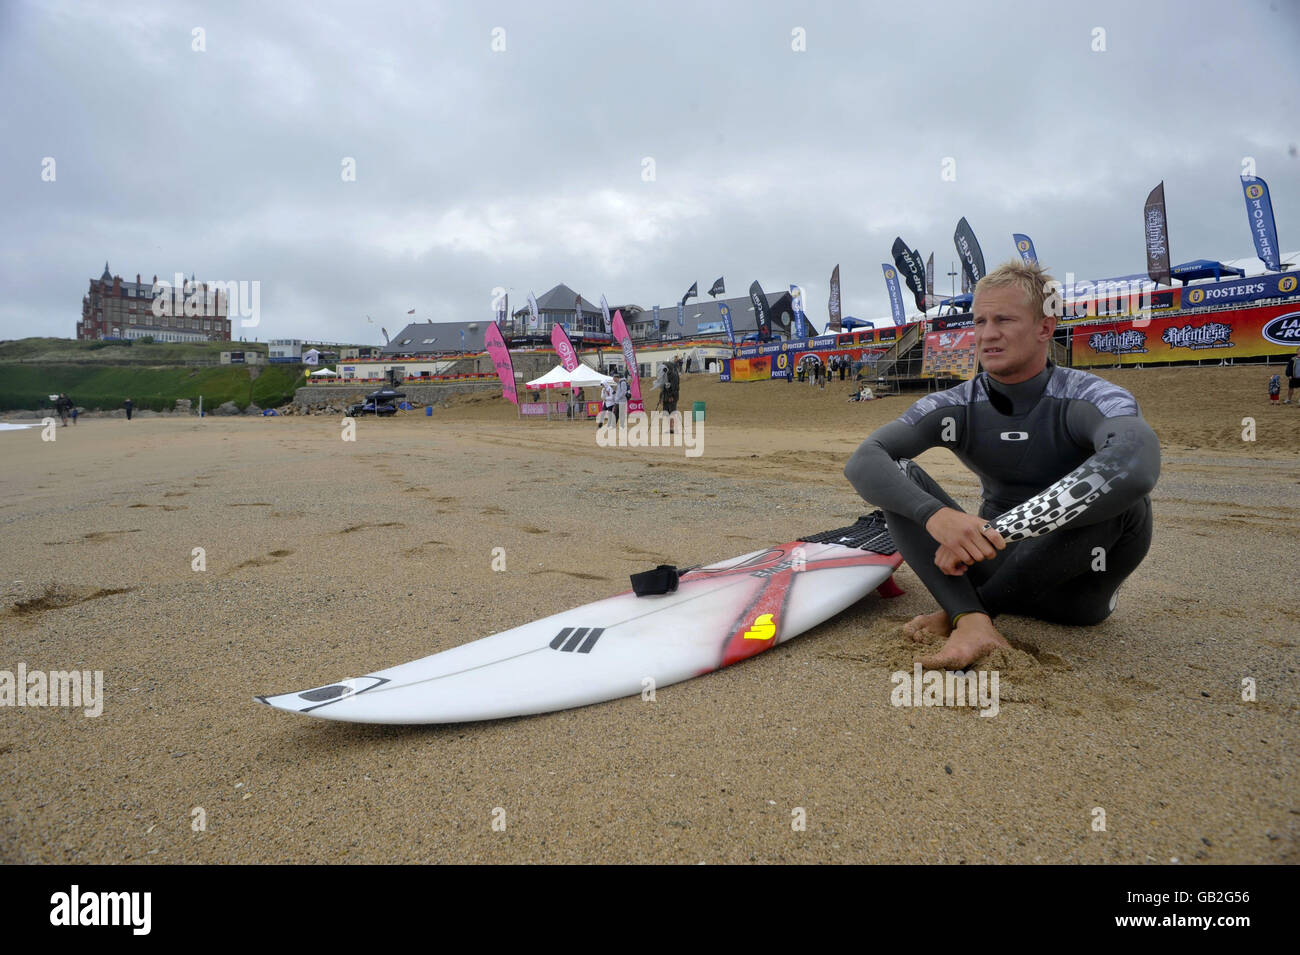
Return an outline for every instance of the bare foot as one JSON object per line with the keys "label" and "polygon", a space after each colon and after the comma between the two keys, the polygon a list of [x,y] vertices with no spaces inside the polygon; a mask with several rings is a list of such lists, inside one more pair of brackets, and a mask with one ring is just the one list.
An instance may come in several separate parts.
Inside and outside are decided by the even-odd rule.
{"label": "bare foot", "polygon": [[924,642],[927,636],[947,638],[953,628],[945,611],[940,611],[916,616],[909,622],[903,625],[903,631],[911,639],[916,642]]}
{"label": "bare foot", "polygon": [[983,613],[968,613],[963,615],[939,652],[920,661],[922,666],[929,669],[961,670],[1000,647],[1010,648],[1010,644],[994,627],[990,618]]}

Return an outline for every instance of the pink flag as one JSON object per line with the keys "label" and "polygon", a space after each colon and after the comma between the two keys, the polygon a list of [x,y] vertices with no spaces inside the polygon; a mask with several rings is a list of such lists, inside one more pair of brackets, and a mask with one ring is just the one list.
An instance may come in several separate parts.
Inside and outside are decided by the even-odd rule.
{"label": "pink flag", "polygon": [[614,315],[613,324],[613,332],[615,340],[619,342],[622,350],[629,380],[630,394],[628,405],[628,415],[644,411],[639,379],[639,370],[631,338],[621,314],[621,310],[617,310]]}
{"label": "pink flag", "polygon": [[488,328],[485,334],[486,349],[495,367],[502,384],[504,398],[518,406],[518,399],[512,362],[508,348],[497,324],[493,323]]}
{"label": "pink flag", "polygon": [[562,365],[566,371],[572,371],[578,367],[579,360],[575,350],[562,324],[556,323],[553,327],[551,339],[553,346]]}

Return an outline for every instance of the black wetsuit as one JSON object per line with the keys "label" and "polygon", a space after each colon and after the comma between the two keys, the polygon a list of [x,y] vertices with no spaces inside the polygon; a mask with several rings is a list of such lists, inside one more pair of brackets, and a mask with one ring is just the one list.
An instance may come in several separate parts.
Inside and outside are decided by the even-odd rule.
{"label": "black wetsuit", "polygon": [[[1134,397],[1122,388],[1083,371],[1049,365],[1034,379],[1008,386],[981,374],[957,387],[922,398],[896,420],[877,430],[857,449],[844,473],[863,498],[884,510],[891,534],[901,554],[951,618],[964,612],[1013,613],[1071,625],[1092,625],[1106,618],[1114,608],[1119,585],[1142,561],[1151,543],[1152,519],[1149,495],[1160,473],[1159,440],[1142,418]],[[992,522],[1009,544],[996,557],[975,563],[962,575],[946,575],[933,562],[939,545],[925,529],[926,520],[943,507],[962,508],[910,458],[933,446],[946,446],[981,479],[980,516]]]}

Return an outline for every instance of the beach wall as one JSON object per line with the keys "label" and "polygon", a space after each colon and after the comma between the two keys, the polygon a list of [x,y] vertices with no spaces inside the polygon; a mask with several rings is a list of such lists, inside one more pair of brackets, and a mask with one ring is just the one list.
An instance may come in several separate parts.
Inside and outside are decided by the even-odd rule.
{"label": "beach wall", "polygon": [[[318,410],[345,405],[362,400],[364,396],[379,389],[382,385],[374,383],[339,385],[313,385],[301,387],[296,390],[293,401],[294,408],[299,411]],[[479,392],[500,394],[502,388],[498,380],[473,382],[453,382],[434,384],[400,384],[398,390],[406,395],[406,400],[414,404],[424,405],[445,403],[453,395]]]}

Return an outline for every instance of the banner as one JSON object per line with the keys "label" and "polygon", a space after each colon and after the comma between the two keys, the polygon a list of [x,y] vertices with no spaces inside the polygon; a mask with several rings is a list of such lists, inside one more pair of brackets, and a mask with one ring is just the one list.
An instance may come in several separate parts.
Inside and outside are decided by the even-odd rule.
{"label": "banner", "polygon": [[601,306],[604,325],[604,330],[607,335],[612,334],[611,318],[608,304],[605,295],[602,293],[600,302]]}
{"label": "banner", "polygon": [[530,291],[528,296],[529,318],[529,328],[536,329],[539,325],[539,316],[537,302],[534,294]]}
{"label": "banner", "polygon": [[974,233],[966,218],[962,217],[958,222],[954,235],[954,242],[962,265],[962,269],[968,279],[969,287],[966,291],[973,289],[986,273],[984,257]]}
{"label": "banner", "polygon": [[718,364],[720,377],[719,378],[720,382],[728,382],[732,380],[731,368],[733,359],[721,359]]}
{"label": "banner", "polygon": [[508,348],[501,333],[499,326],[494,323],[487,328],[485,335],[486,350],[493,363],[502,385],[504,397],[517,406],[519,405],[512,362]]}
{"label": "banner", "polygon": [[613,333],[622,350],[629,383],[630,395],[627,408],[629,414],[640,412],[644,410],[640,387],[639,370],[633,345],[620,310],[614,313],[613,322]]}
{"label": "banner", "polygon": [[932,251],[928,259],[926,267],[926,293],[928,298],[934,296],[934,253]]}
{"label": "banner", "polygon": [[573,371],[579,365],[579,359],[568,335],[563,327],[558,323],[552,328],[551,342],[562,365],[566,371]]}
{"label": "banner", "polygon": [[498,325],[504,325],[509,315],[508,306],[508,293],[507,291],[499,301],[496,313],[495,320]]}
{"label": "banner", "polygon": [[798,285],[790,285],[791,301],[795,319],[793,338],[802,339],[807,335],[803,301],[803,291]]}
{"label": "banner", "polygon": [[1076,367],[1122,364],[1126,365],[1211,359],[1256,357],[1293,353],[1300,344],[1300,311],[1295,303],[1223,312],[1153,318],[1144,324],[1130,320],[1076,326],[1072,329],[1073,341],[1072,364]]}
{"label": "banner", "polygon": [[898,326],[906,323],[906,313],[897,279],[897,272],[893,266],[886,264],[882,264],[882,268],[889,293],[891,310],[894,324]]}
{"label": "banner", "polygon": [[1144,221],[1148,274],[1152,281],[1165,286],[1172,285],[1167,220],[1163,181],[1148,194],[1144,210]]}
{"label": "banner", "polygon": [[925,285],[924,267],[918,255],[906,245],[900,237],[896,237],[891,249],[892,258],[898,272],[904,277],[907,287],[913,294],[917,309],[925,312],[926,304],[924,291]]}
{"label": "banner", "polygon": [[1037,258],[1035,249],[1031,239],[1026,234],[1013,234],[1013,239],[1024,263],[1030,265],[1037,264]]}
{"label": "banner", "polygon": [[653,314],[654,328],[654,336],[656,339],[660,338],[660,326],[659,322],[660,310],[660,305],[654,305],[652,310]]}
{"label": "banner", "polygon": [[1268,186],[1262,178],[1242,176],[1241,179],[1251,231],[1258,257],[1264,262],[1267,269],[1271,271],[1281,271],[1281,267],[1276,227]]}
{"label": "banner", "polygon": [[581,295],[575,297],[575,306],[576,324],[572,327],[576,332],[581,333],[584,329],[582,317]]}
{"label": "banner", "polygon": [[687,291],[683,297],[680,304],[684,306],[685,302],[692,297],[698,297],[698,283],[693,283],[691,287]]}
{"label": "banner", "polygon": [[726,303],[719,304],[719,309],[726,332],[731,345],[734,349],[736,343],[734,333],[734,328],[729,307]]}
{"label": "banner", "polygon": [[771,378],[771,370],[772,356],[763,356],[750,358],[736,358],[731,361],[731,381],[748,381],[767,380]]}
{"label": "banner", "polygon": [[833,270],[830,281],[830,290],[828,302],[828,307],[830,323],[830,330],[838,331],[842,330],[842,324],[840,278],[840,267],[837,263]]}
{"label": "banner", "polygon": [[757,280],[750,286],[749,293],[755,315],[755,319],[759,340],[770,338],[772,333],[767,298]]}
{"label": "banner", "polygon": [[721,294],[725,294],[724,277],[720,276],[710,289],[709,293],[711,297]]}
{"label": "banner", "polygon": [[677,316],[677,323],[680,328],[684,328],[684,305],[680,303],[676,306]]}
{"label": "banner", "polygon": [[790,380],[793,376],[793,365],[790,354],[785,353],[780,353],[771,357],[770,376],[773,380]]}
{"label": "banner", "polygon": [[974,376],[977,371],[975,333],[972,328],[952,331],[936,331],[925,334],[921,378],[952,378],[966,380]]}

